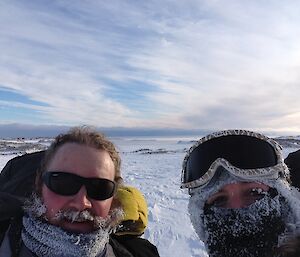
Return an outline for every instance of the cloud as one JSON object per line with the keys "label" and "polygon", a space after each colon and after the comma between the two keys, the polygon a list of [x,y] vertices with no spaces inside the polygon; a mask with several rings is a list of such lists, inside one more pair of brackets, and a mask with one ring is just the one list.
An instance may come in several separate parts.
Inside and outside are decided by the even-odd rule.
{"label": "cloud", "polygon": [[42,107],[30,106],[22,107],[34,110],[38,108],[42,123],[69,125],[84,123],[100,126],[198,128],[219,129],[230,127],[243,127],[257,129],[271,128],[300,130],[298,110],[300,51],[300,19],[297,13],[299,3],[292,1],[274,1],[270,2],[254,1],[226,1],[226,5],[220,1],[189,0],[185,1],[159,1],[155,0],[142,2],[130,1],[91,1],[53,1],[43,5],[37,1],[5,1],[0,4],[0,46],[2,50],[0,65],[0,84],[32,100],[44,103]]}

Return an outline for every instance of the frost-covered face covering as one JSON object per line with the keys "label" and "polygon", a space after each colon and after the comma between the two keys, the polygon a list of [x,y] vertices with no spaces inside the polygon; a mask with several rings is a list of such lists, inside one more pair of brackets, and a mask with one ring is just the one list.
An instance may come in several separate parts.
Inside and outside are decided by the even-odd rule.
{"label": "frost-covered face covering", "polygon": [[[295,233],[300,227],[300,195],[298,191],[290,186],[286,179],[288,175],[288,168],[284,163],[281,148],[275,141],[257,133],[243,130],[229,130],[215,133],[200,139],[188,152],[183,163],[181,188],[189,188],[190,199],[188,208],[192,224],[199,237],[205,244],[209,251],[214,252],[216,257],[221,248],[222,252],[219,256],[255,256],[262,256],[263,249],[267,250],[277,245],[279,238],[287,233]],[[252,182],[261,183],[276,191],[278,195],[267,194],[245,208],[233,209],[228,209],[217,207],[207,208],[206,203],[209,198],[228,184]],[[235,241],[241,243],[248,252],[243,255],[242,249],[235,243],[236,249],[230,249],[225,245]],[[270,235],[265,228],[271,229],[270,223],[276,221],[276,226]],[[237,252],[241,250],[240,254],[233,254],[233,250]],[[262,245],[263,237],[267,242]],[[235,231],[239,231],[238,235]]]}
{"label": "frost-covered face covering", "polygon": [[207,233],[207,238],[206,242],[210,257],[230,257],[234,256],[245,257],[262,257],[269,256],[277,246],[279,237],[285,230],[285,218],[290,210],[288,205],[283,197],[266,194],[263,198],[246,208],[236,209],[222,208],[206,205],[205,204],[203,218],[204,228]]}
{"label": "frost-covered face covering", "polygon": [[[235,244],[236,249],[226,247],[230,240],[237,242],[240,234],[241,240],[244,244],[244,251],[249,250],[244,256],[254,256],[259,252],[253,248],[261,249],[260,254],[264,251],[263,248],[269,249],[281,244],[285,240],[286,236],[295,235],[300,231],[300,192],[295,188],[290,187],[288,183],[282,179],[270,180],[262,180],[258,182],[269,186],[269,192],[263,192],[264,196],[247,207],[234,209],[226,208],[221,208],[214,204],[210,206],[207,203],[208,198],[221,190],[224,186],[235,183],[248,182],[245,180],[241,181],[232,176],[222,167],[218,170],[221,173],[218,179],[213,183],[208,186],[204,190],[200,188],[195,188],[190,192],[191,196],[189,200],[188,209],[191,221],[194,228],[199,237],[204,243],[208,251],[216,252],[214,256],[218,256],[217,253],[222,250],[224,254],[219,256],[226,256],[225,253],[230,255],[231,251],[240,251],[239,244]],[[216,249],[214,245],[219,238],[219,244],[220,248]],[[277,227],[273,226],[267,226],[270,222],[278,225]],[[222,241],[228,236],[232,238],[226,242]],[[243,256],[243,251],[239,254],[231,256]],[[262,247],[260,240],[266,242]],[[281,231],[281,224],[284,224],[284,229]],[[268,235],[269,230],[274,237]],[[247,235],[247,240],[242,239]],[[235,231],[239,230],[239,236]],[[251,227],[253,231],[249,231]],[[257,254],[257,256],[265,256]],[[251,251],[253,255],[250,255]]]}
{"label": "frost-covered face covering", "polygon": [[25,210],[25,214],[23,218],[23,222],[22,239],[25,245],[28,249],[39,257],[46,256],[58,257],[62,256],[69,257],[81,256],[92,257],[98,257],[105,256],[107,243],[109,242],[109,236],[116,228],[117,224],[124,213],[119,209],[112,210],[108,216],[104,218],[100,217],[96,217],[87,211],[78,212],[70,210],[62,211],[57,215],[57,219],[68,219],[73,222],[88,221],[93,221],[95,227],[95,231],[83,234],[81,233],[75,233],[66,231],[57,226],[50,224],[45,220],[44,216],[46,209],[39,197],[35,195],[30,203],[27,203]]}

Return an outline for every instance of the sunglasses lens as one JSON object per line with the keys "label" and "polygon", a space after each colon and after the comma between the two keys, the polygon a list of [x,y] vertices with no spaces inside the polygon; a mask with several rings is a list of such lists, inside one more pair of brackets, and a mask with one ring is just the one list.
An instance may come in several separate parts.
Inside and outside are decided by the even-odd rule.
{"label": "sunglasses lens", "polygon": [[44,182],[50,190],[60,195],[67,196],[75,195],[80,189],[84,184],[86,188],[88,196],[89,197],[96,200],[104,200],[109,198],[113,196],[115,188],[115,182],[107,179],[97,178],[84,178],[74,174],[65,172],[45,172],[42,177]]}
{"label": "sunglasses lens", "polygon": [[58,172],[46,172],[43,177],[45,183],[49,189],[58,194],[66,196],[73,195],[77,193],[80,189],[82,185],[82,183],[76,179],[76,175],[70,174],[72,173]]}
{"label": "sunglasses lens", "polygon": [[201,144],[196,148],[193,151],[190,155],[187,161],[184,173],[183,182],[185,183],[193,181],[201,177],[206,173],[213,162],[219,158],[224,158],[237,168],[244,169],[255,169],[271,167],[276,165],[278,161],[276,153],[272,145],[265,141],[257,138],[243,135],[229,135],[210,139]]}
{"label": "sunglasses lens", "polygon": [[109,198],[113,196],[115,189],[115,184],[113,181],[106,179],[98,179],[94,178],[96,179],[90,179],[86,184],[88,196],[96,200],[104,200]]}

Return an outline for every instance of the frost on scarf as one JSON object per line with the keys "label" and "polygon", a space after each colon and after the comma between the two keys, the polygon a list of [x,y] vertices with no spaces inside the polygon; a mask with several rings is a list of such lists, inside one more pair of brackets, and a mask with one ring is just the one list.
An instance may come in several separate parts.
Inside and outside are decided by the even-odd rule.
{"label": "frost on scarf", "polygon": [[66,231],[57,226],[49,224],[43,217],[46,209],[39,197],[33,196],[32,201],[26,205],[25,210],[26,214],[23,218],[22,240],[27,248],[38,256],[52,257],[59,256],[76,256],[99,257],[105,253],[106,246],[109,240],[109,236],[115,229],[118,222],[121,218],[123,214],[122,209],[114,209],[106,218],[92,216],[88,211],[77,212],[71,211],[59,212],[56,218],[58,219],[68,219],[71,221],[93,221],[96,231],[89,233],[75,233]]}

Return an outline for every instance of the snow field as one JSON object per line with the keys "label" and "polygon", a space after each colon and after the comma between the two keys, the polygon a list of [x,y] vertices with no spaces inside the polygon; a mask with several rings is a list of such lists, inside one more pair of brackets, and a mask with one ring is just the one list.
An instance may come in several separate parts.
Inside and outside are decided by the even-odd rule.
{"label": "snow field", "polygon": [[[158,249],[161,257],[207,257],[203,244],[199,240],[191,225],[187,209],[188,199],[189,197],[186,190],[180,189],[181,166],[186,151],[193,143],[190,141],[182,141],[178,144],[178,139],[170,140],[142,140],[117,139],[113,140],[121,154],[122,162],[122,175],[126,184],[134,186],[141,190],[147,200],[149,213],[149,223],[147,228],[143,237],[151,241]],[[0,170],[4,167],[7,161],[16,156],[17,155],[0,155]],[[298,150],[294,148],[283,148],[283,154],[285,158],[289,152]],[[29,149],[29,152],[33,151]]]}

